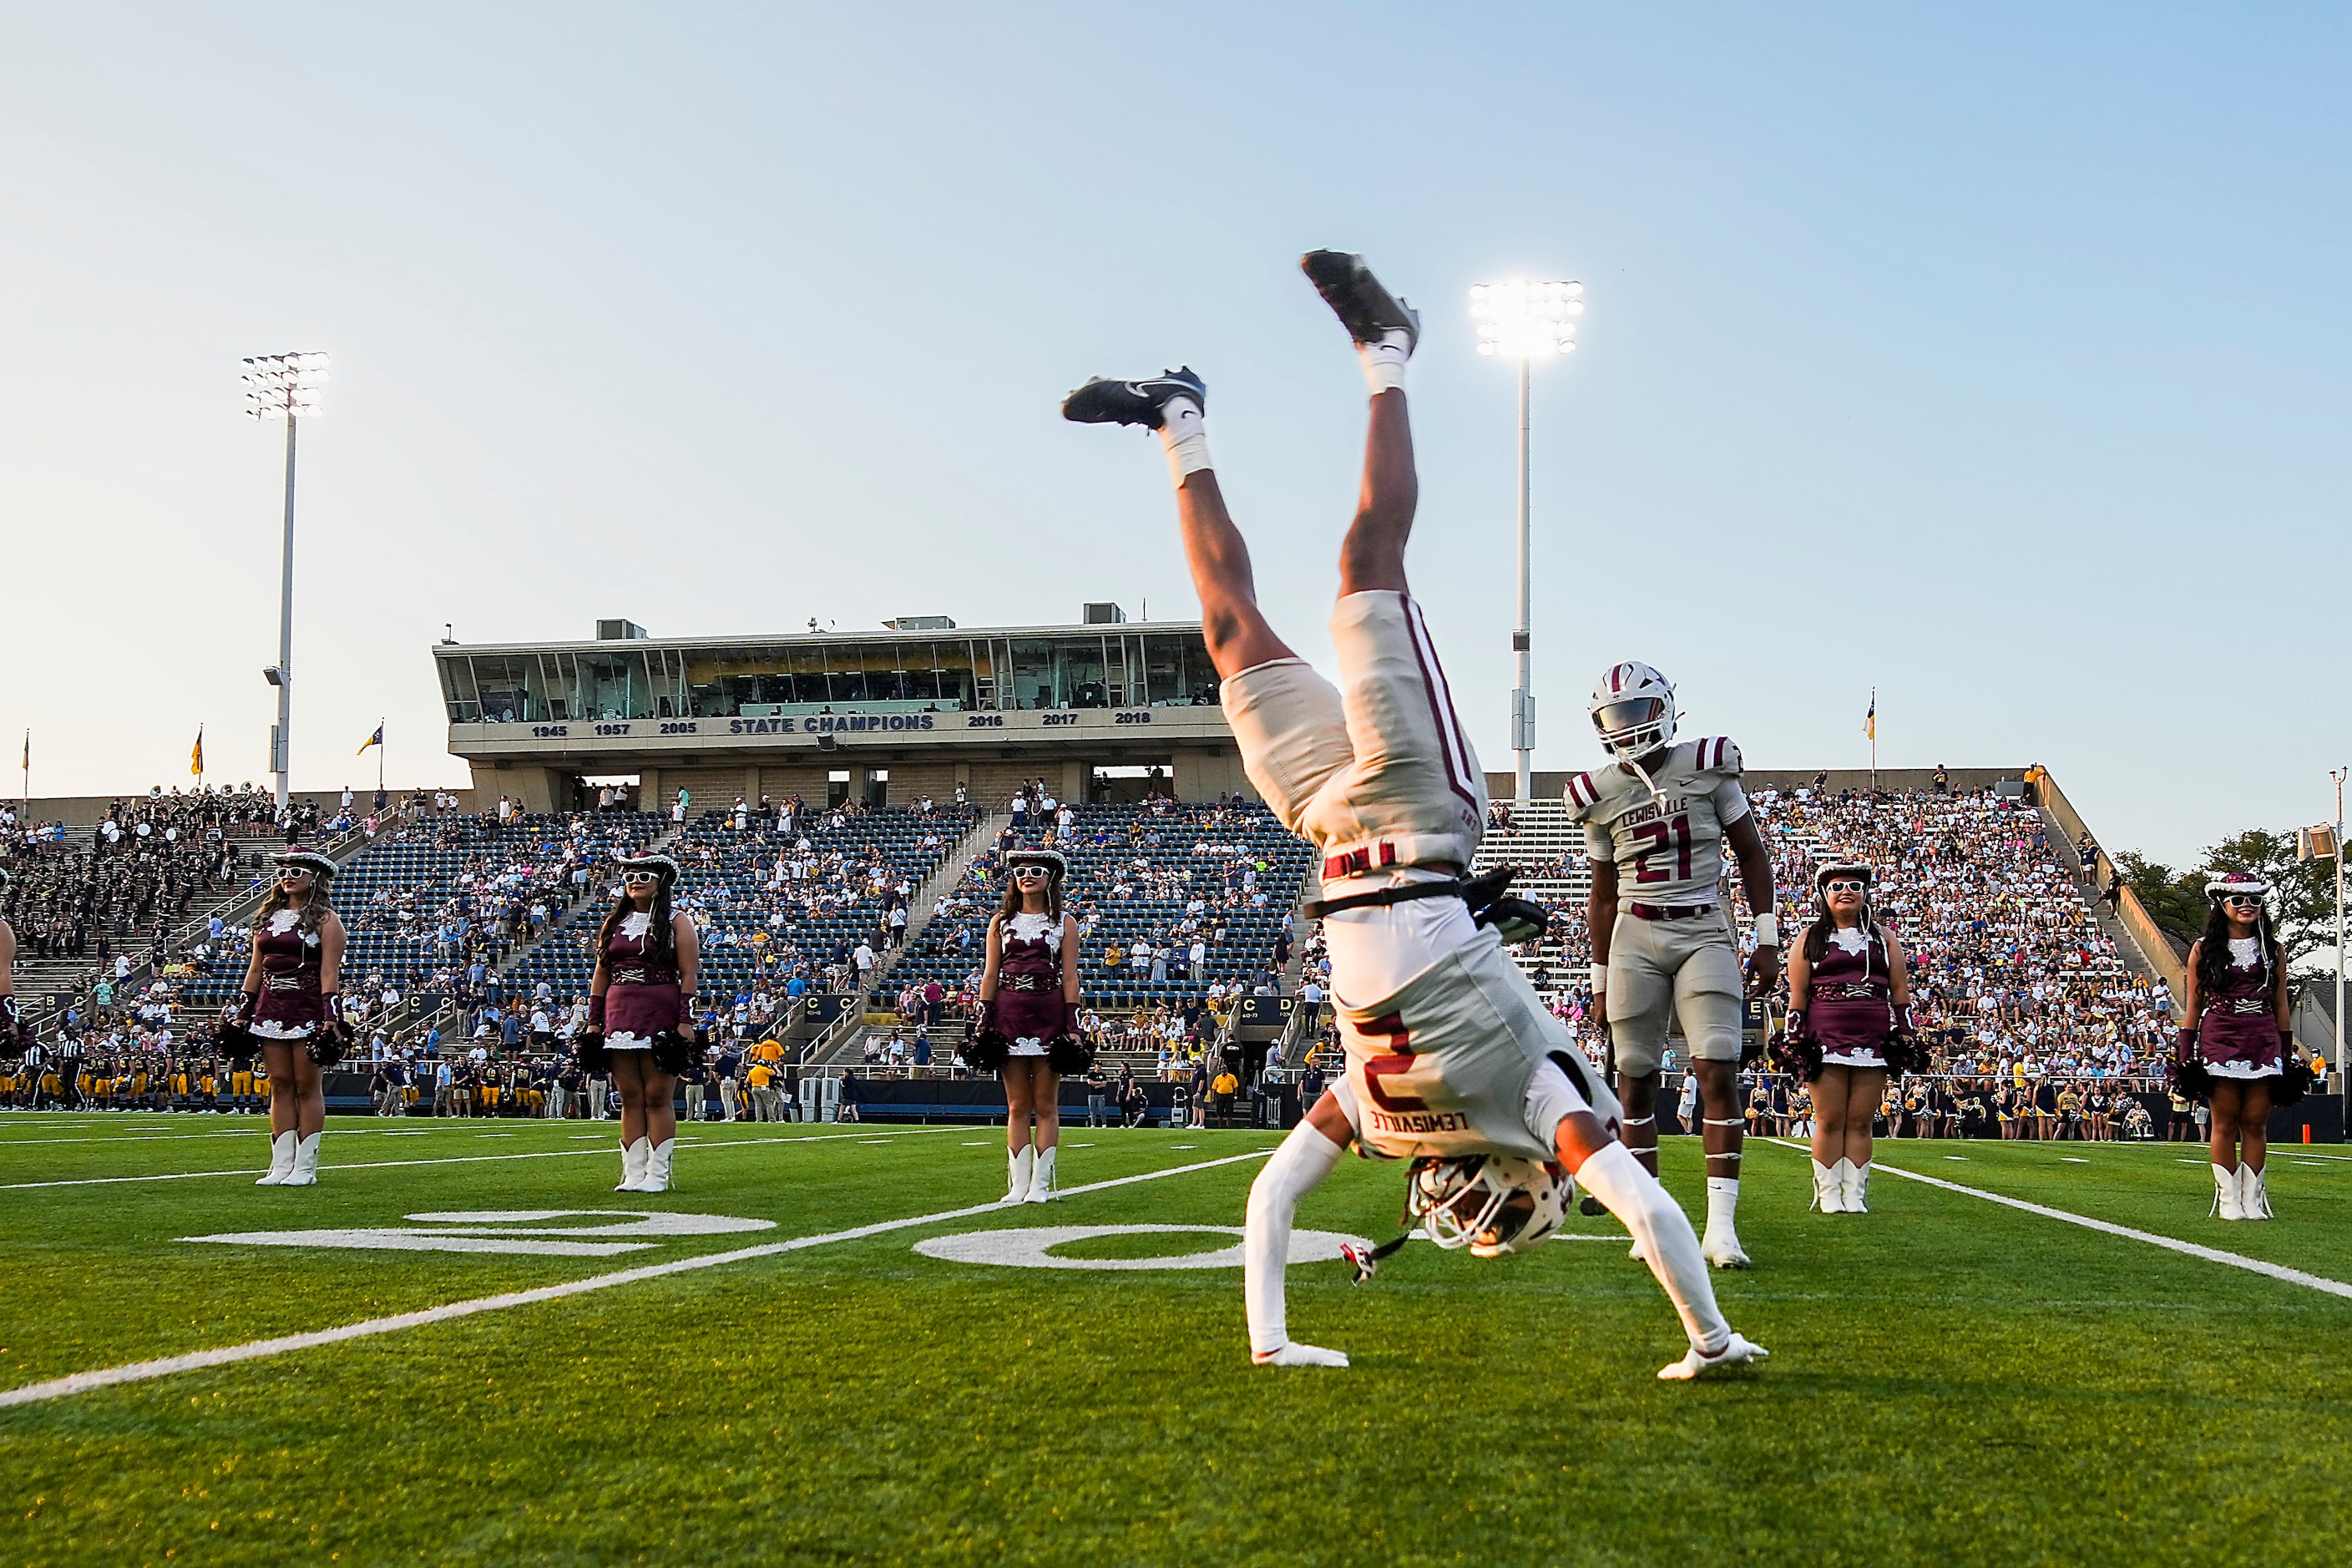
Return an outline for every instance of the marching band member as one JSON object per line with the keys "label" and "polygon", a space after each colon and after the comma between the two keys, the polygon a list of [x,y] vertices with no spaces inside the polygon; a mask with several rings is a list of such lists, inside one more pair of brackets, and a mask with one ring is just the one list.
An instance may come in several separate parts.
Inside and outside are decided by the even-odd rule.
{"label": "marching band member", "polygon": [[2210,910],[2202,933],[2187,956],[2186,1024],[2178,1034],[2174,1068],[2176,1081],[2189,1098],[2209,1100],[2211,1111],[2210,1160],[2216,1188],[2215,1212],[2224,1220],[2272,1219],[2264,1176],[2267,1120],[2272,1105],[2301,1099],[2298,1075],[2305,1071],[2293,1049],[2290,1003],[2285,967],[2264,901],[2269,885],[2245,873],[2230,873],[2207,883]]}
{"label": "marching band member", "polygon": [[217,1032],[225,1050],[247,1061],[257,1047],[267,1066],[272,1151],[271,1166],[256,1184],[305,1186],[315,1184],[324,1111],[320,1070],[341,1058],[351,1038],[337,993],[346,932],[327,894],[336,864],[324,855],[295,845],[276,856],[277,880],[253,921],[251,954],[238,997],[222,1017]]}
{"label": "marching band member", "polygon": [[989,928],[984,968],[979,992],[982,1017],[974,1039],[972,1066],[1001,1072],[1007,1103],[1009,1186],[1002,1204],[1045,1203],[1053,1199],[1059,1130],[1058,1087],[1062,1074],[1085,1070],[1087,1054],[1074,1029],[1079,995],[1079,934],[1076,919],[1064,910],[1065,857],[1053,849],[1016,849],[1006,855],[1007,886],[1003,904]]}
{"label": "marching band member", "polygon": [[621,891],[599,932],[587,1023],[576,1041],[580,1063],[592,1078],[611,1077],[623,1100],[621,1136],[624,1177],[615,1191],[661,1193],[670,1186],[676,1126],[675,1085],[699,1041],[693,1021],[698,974],[698,938],[690,916],[672,909],[672,892],[682,868],[667,855],[639,853],[621,858]]}
{"label": "marching band member", "polygon": [[1779,1058],[1812,1090],[1814,1205],[1825,1213],[1864,1213],[1873,1148],[1873,1117],[1887,1090],[1889,1075],[1909,1069],[1913,1049],[1907,972],[1903,949],[1895,933],[1876,919],[1868,899],[1875,873],[1868,865],[1838,860],[1820,868],[1815,874],[1816,914],[1789,958],[1790,1009]]}

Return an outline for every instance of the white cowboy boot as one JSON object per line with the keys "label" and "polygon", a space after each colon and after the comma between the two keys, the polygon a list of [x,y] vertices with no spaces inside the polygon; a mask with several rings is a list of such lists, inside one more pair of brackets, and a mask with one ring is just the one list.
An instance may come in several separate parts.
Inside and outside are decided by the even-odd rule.
{"label": "white cowboy boot", "polygon": [[661,1193],[669,1189],[675,1139],[650,1147],[642,1181],[637,1190],[646,1193]]}
{"label": "white cowboy boot", "polygon": [[1027,1201],[1032,1185],[1034,1172],[1034,1149],[1025,1145],[1016,1152],[1008,1152],[1009,1175],[1009,1188],[1007,1194],[999,1201],[1001,1205],[1017,1205]]}
{"label": "white cowboy boot", "polygon": [[2241,1215],[2248,1221],[2268,1221],[2273,1217],[2267,1197],[2264,1172],[2248,1165],[2241,1165],[2237,1173]]}
{"label": "white cowboy boot", "polygon": [[2216,1187],[2215,1205],[2211,1212],[2223,1220],[2235,1221],[2245,1217],[2242,1205],[2239,1173],[2233,1168],[2217,1164],[2211,1166]]}
{"label": "white cowboy boot", "polygon": [[642,1137],[633,1142],[625,1142],[622,1147],[624,1179],[614,1190],[619,1192],[641,1192],[646,1173],[651,1147],[649,1139]]}
{"label": "white cowboy boot", "polygon": [[1052,1201],[1055,1195],[1054,1174],[1056,1147],[1048,1147],[1035,1152],[1031,1184],[1025,1201],[1032,1204],[1041,1204]]}
{"label": "white cowboy boot", "polygon": [[291,1130],[273,1136],[271,1162],[268,1171],[255,1184],[268,1185],[283,1184],[293,1168],[299,1134]]}
{"label": "white cowboy boot", "polygon": [[289,1186],[305,1186],[316,1184],[320,1142],[323,1132],[310,1134],[298,1140],[291,1170],[279,1184]]}
{"label": "white cowboy boot", "polygon": [[1843,1184],[1838,1168],[1813,1160],[1812,1164],[1814,1188],[1813,1207],[1825,1214],[1844,1213]]}
{"label": "white cowboy boot", "polygon": [[1867,1213],[1865,1199],[1870,1167],[1867,1162],[1857,1165],[1849,1160],[1841,1160],[1840,1166],[1843,1175],[1843,1196],[1846,1212],[1859,1214]]}

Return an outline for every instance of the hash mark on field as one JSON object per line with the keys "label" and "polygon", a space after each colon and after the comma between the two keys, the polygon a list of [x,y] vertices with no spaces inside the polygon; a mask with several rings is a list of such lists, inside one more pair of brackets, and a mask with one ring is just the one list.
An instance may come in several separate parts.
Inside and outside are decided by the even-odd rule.
{"label": "hash mark on field", "polygon": [[[480,1298],[329,1329],[88,1372],[0,1391],[0,1408],[39,1402],[107,1386],[261,1358],[602,1289],[630,1283],[957,1219],[1001,1213],[1001,1204],[994,1201],[961,1208],[593,1276],[535,1289]],[[1061,1198],[1220,1167],[1262,1157],[1263,1150],[1064,1189]]]}
{"label": "hash mark on field", "polygon": [[1946,1155],[1942,1157],[1949,1161],[1967,1163],[1966,1162],[1969,1157],[1954,1155]]}
{"label": "hash mark on field", "polygon": [[2084,1163],[2087,1164],[2092,1162],[2079,1157],[2061,1156],[2063,1162],[2067,1163]]}

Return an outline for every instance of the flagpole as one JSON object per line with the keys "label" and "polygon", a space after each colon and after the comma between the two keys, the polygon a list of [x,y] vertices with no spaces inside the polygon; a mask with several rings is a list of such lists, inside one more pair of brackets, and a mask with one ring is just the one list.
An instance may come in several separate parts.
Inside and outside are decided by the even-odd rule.
{"label": "flagpole", "polygon": [[[385,774],[384,764],[384,756],[385,747],[383,742],[379,741],[376,748],[379,752],[379,779],[378,795],[383,794]],[[383,735],[384,729],[384,721],[381,717],[377,733]]]}
{"label": "flagpole", "polygon": [[1870,791],[1874,797],[1876,790],[1876,775],[1877,770],[1874,713],[1875,710],[1875,688],[1871,692],[1869,733],[1870,748]]}

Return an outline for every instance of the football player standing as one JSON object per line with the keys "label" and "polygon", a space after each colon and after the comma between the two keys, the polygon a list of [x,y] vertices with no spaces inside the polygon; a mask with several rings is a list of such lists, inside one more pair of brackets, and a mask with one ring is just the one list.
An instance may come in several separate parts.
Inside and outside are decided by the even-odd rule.
{"label": "football player standing", "polygon": [[1496,929],[1475,919],[1464,879],[1485,827],[1486,791],[1403,569],[1418,491],[1404,382],[1420,321],[1350,254],[1317,251],[1301,267],[1350,333],[1370,389],[1370,421],[1359,507],[1340,549],[1339,595],[1331,621],[1341,680],[1336,689],[1279,638],[1257,607],[1249,551],[1227,510],[1204,439],[1205,384],[1187,369],[1130,383],[1096,379],[1069,396],[1064,415],[1076,422],[1139,425],[1160,432],[1176,487],[1179,523],[1228,719],[1250,780],[1287,826],[1314,843],[1322,858],[1323,917],[1347,1065],[1343,1080],[1321,1097],[1260,1171],[1247,1204],[1244,1288],[1253,1357],[1259,1365],[1347,1366],[1346,1355],[1288,1339],[1283,1279],[1296,1204],[1331,1173],[1350,1143],[1412,1162],[1413,1207],[1456,1243],[1487,1254],[1530,1246],[1559,1223],[1566,1168],[1627,1226],[1680,1316],[1690,1349],[1659,1376],[1689,1380],[1763,1357],[1725,1322],[1688,1219],[1614,1133],[1619,1110],[1503,948]]}
{"label": "football player standing", "polygon": [[[1630,1146],[1652,1173],[1657,1168],[1655,1102],[1670,1016],[1679,1022],[1699,1085],[1707,1177],[1707,1218],[1702,1251],[1718,1268],[1749,1266],[1735,1228],[1744,1127],[1737,1081],[1746,999],[1768,995],[1778,978],[1780,960],[1772,864],[1742,786],[1740,752],[1723,736],[1676,743],[1674,687],[1648,664],[1626,661],[1604,673],[1591,700],[1591,719],[1612,763],[1570,778],[1564,793],[1571,820],[1584,824],[1592,875],[1588,910],[1594,1016],[1604,1023]],[[1757,942],[1743,984],[1738,942],[1723,891],[1723,847],[1728,846],[1755,921]]]}

